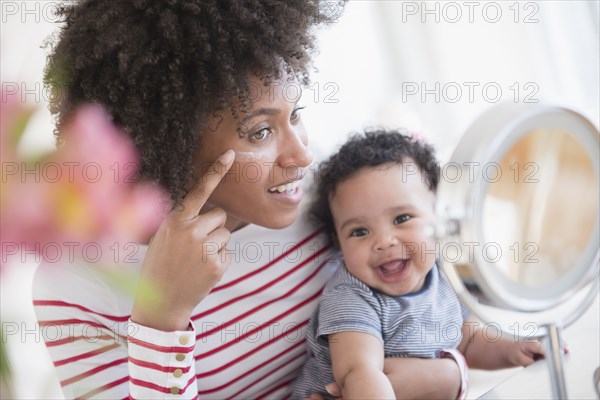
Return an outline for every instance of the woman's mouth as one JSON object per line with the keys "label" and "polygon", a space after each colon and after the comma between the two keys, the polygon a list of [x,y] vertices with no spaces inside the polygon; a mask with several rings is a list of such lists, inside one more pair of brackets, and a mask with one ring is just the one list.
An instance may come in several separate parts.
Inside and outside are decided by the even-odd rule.
{"label": "woman's mouth", "polygon": [[269,188],[268,191],[271,193],[283,193],[290,194],[296,191],[300,184],[299,180],[285,184],[280,185]]}
{"label": "woman's mouth", "polygon": [[285,206],[291,206],[296,207],[301,200],[303,193],[302,188],[300,184],[301,180],[296,180],[296,181],[280,185],[274,186],[268,189],[268,193],[275,199],[279,201],[284,203]]}

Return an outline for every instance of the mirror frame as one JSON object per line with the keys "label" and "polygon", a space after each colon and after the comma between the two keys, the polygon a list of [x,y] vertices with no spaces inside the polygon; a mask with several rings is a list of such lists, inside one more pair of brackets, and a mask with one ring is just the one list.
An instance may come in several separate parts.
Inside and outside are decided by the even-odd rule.
{"label": "mirror frame", "polygon": [[[571,134],[583,147],[591,160],[595,175],[595,180],[600,186],[600,142],[597,128],[583,116],[566,108],[556,106],[504,103],[491,108],[477,119],[462,138],[445,168],[454,168],[457,180],[440,179],[436,207],[439,222],[435,230],[436,237],[445,244],[458,242],[459,246],[468,242],[483,243],[484,239],[481,217],[485,198],[489,184],[480,174],[475,174],[475,179],[469,179],[468,165],[500,162],[507,151],[519,140],[529,132],[545,128],[557,128]],[[591,302],[598,292],[600,225],[600,214],[597,214],[592,232],[584,251],[571,270],[556,281],[537,287],[531,287],[516,283],[494,269],[478,250],[473,253],[473,259],[466,262],[474,281],[488,299],[481,299],[501,308],[521,313],[523,318],[539,322],[548,318],[560,324],[570,323],[582,303]],[[441,257],[442,268],[462,301],[478,316],[484,321],[490,313],[489,307],[472,296],[452,262]],[[538,313],[551,310],[550,317]],[[576,293],[587,292],[583,300]]]}

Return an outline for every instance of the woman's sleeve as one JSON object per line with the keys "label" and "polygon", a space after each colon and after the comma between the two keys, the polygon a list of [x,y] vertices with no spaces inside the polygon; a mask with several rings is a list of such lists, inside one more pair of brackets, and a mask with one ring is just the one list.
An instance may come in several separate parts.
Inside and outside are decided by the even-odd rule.
{"label": "woman's sleeve", "polygon": [[197,399],[198,395],[196,380],[194,353],[196,338],[195,331],[191,322],[187,331],[165,332],[152,329],[135,323],[130,320],[128,328],[130,332],[128,337],[129,351],[129,378],[130,397],[137,399],[160,398]]}
{"label": "woman's sleeve", "polygon": [[194,358],[195,332],[191,322],[187,331],[162,332],[129,321],[128,302],[123,303],[107,286],[83,273],[69,274],[70,267],[60,268],[41,265],[36,273],[33,289],[33,302],[41,333],[57,372],[65,398],[158,399],[194,399],[198,397]]}

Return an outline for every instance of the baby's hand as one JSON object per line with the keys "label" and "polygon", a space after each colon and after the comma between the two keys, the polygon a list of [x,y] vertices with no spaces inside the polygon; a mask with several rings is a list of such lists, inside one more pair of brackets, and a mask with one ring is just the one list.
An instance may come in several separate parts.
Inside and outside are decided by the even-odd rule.
{"label": "baby's hand", "polygon": [[[522,342],[513,342],[511,347],[508,349],[508,353],[507,355],[509,362],[516,366],[527,366],[538,360],[545,358],[545,351],[541,343],[537,340],[529,340]],[[561,342],[563,353],[568,355],[569,350],[565,343]]]}
{"label": "baby's hand", "polygon": [[509,362],[513,365],[518,366],[526,366],[530,365],[534,362],[545,357],[545,354],[541,344],[538,340],[530,340],[522,342],[512,342],[508,349],[507,357]]}

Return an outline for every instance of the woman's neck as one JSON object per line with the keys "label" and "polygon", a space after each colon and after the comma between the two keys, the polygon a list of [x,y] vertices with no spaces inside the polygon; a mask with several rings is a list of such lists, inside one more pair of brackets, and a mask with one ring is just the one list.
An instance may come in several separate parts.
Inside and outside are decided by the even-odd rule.
{"label": "woman's neck", "polygon": [[225,224],[225,228],[229,230],[230,232],[234,232],[239,229],[240,229],[248,225],[248,222],[242,221],[229,215],[228,216]]}
{"label": "woman's neck", "polygon": [[[224,227],[231,232],[235,232],[235,231],[244,227],[249,223],[239,219],[235,217],[230,214],[227,214],[227,218]],[[207,203],[206,203],[202,209],[200,213],[204,213],[216,207],[212,205]]]}

